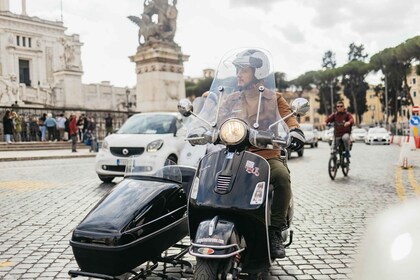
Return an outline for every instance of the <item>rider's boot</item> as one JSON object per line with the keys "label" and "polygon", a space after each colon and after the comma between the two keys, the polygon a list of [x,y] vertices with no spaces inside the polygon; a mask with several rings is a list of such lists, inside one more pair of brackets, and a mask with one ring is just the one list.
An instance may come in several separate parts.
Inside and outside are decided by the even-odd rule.
{"label": "rider's boot", "polygon": [[286,254],[285,253],[285,248],[283,244],[281,236],[281,232],[278,230],[269,229],[270,252],[271,258],[275,259],[278,258],[285,258]]}

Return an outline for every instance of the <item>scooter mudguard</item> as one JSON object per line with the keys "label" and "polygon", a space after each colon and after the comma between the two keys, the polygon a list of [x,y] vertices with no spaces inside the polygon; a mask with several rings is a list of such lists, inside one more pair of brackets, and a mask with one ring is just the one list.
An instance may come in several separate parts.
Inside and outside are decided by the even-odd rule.
{"label": "scooter mudguard", "polygon": [[202,221],[198,227],[196,236],[191,245],[190,254],[197,257],[208,258],[219,258],[230,257],[244,250],[237,243],[234,224],[228,221],[220,220],[217,216],[210,220]]}

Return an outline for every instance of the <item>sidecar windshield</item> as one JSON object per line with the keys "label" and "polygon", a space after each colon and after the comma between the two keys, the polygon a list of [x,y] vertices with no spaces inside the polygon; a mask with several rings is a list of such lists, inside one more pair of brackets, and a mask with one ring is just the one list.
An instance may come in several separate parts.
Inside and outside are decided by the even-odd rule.
{"label": "sidecar windshield", "polygon": [[151,161],[146,161],[142,158],[138,156],[131,156],[128,160],[124,176],[136,176],[151,177],[168,180],[176,182],[182,183],[182,173],[178,165],[174,162],[169,159],[159,158],[155,160]]}
{"label": "sidecar windshield", "polygon": [[[207,124],[199,120],[195,120],[189,124],[189,131],[196,130],[200,132],[206,131],[206,135],[211,135],[212,142],[216,141],[218,130],[225,121],[231,118],[238,118],[244,121],[248,126],[250,133],[250,143],[254,146],[261,148],[279,148],[276,145],[272,146],[261,145],[261,142],[255,140],[261,135],[270,135],[274,138],[281,139],[287,141],[289,131],[287,126],[281,118],[279,113],[277,100],[278,94],[275,87],[275,79],[271,56],[268,51],[261,49],[238,49],[230,52],[225,55],[220,62],[214,79],[203,106],[198,115],[203,119],[207,121]],[[200,130],[196,129],[200,126]]]}

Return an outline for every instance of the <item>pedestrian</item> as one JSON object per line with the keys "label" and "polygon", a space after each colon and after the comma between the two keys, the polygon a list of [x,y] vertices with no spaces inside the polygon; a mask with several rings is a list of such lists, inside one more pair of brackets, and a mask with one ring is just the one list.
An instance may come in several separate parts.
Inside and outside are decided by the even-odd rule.
{"label": "pedestrian", "polygon": [[47,119],[47,114],[45,113],[43,113],[41,117],[38,120],[38,125],[40,129],[41,135],[41,141],[46,141],[46,130],[47,130],[45,125],[46,117]]}
{"label": "pedestrian", "polygon": [[11,140],[11,136],[13,133],[13,123],[10,110],[6,110],[5,114],[3,117],[3,127],[5,138],[6,143],[8,144],[12,143]]}
{"label": "pedestrian", "polygon": [[105,116],[105,125],[106,129],[106,133],[105,137],[106,136],[113,133],[113,119],[110,113],[109,112],[106,118]]}
{"label": "pedestrian", "polygon": [[66,118],[65,118],[63,113],[61,113],[57,119],[57,126],[56,126],[58,133],[58,140],[61,141],[62,141],[64,137],[65,127]]}
{"label": "pedestrian", "polygon": [[71,116],[70,114],[70,120],[71,120],[69,125],[70,135],[72,142],[72,152],[77,152],[77,144],[78,130],[77,119],[76,114],[72,114]]}
{"label": "pedestrian", "polygon": [[57,122],[55,118],[54,119],[51,113],[48,113],[47,116],[45,123],[46,129],[47,127],[48,135],[48,139],[50,142],[53,141],[57,141],[56,136],[55,138],[56,132],[56,130]]}
{"label": "pedestrian", "polygon": [[30,141],[39,141],[40,139],[39,135],[40,131],[40,129],[37,122],[37,118],[34,116],[31,117],[29,124],[29,132],[30,138],[29,136]]}
{"label": "pedestrian", "polygon": [[84,119],[82,114],[81,117],[80,115],[77,121],[78,131],[78,141],[81,142],[83,141],[83,137],[82,133],[84,125]]}
{"label": "pedestrian", "polygon": [[13,133],[14,141],[17,142],[21,142],[22,123],[21,117],[14,111],[12,111],[12,115],[13,127],[14,128]]}

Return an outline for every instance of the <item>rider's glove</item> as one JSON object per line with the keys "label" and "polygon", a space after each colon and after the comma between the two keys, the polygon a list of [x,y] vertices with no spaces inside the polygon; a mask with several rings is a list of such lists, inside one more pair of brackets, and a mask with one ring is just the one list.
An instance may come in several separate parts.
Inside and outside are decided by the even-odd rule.
{"label": "rider's glove", "polygon": [[304,133],[298,128],[295,128],[291,130],[289,135],[291,139],[290,145],[289,146],[292,150],[297,151],[301,150],[304,147],[305,139]]}

